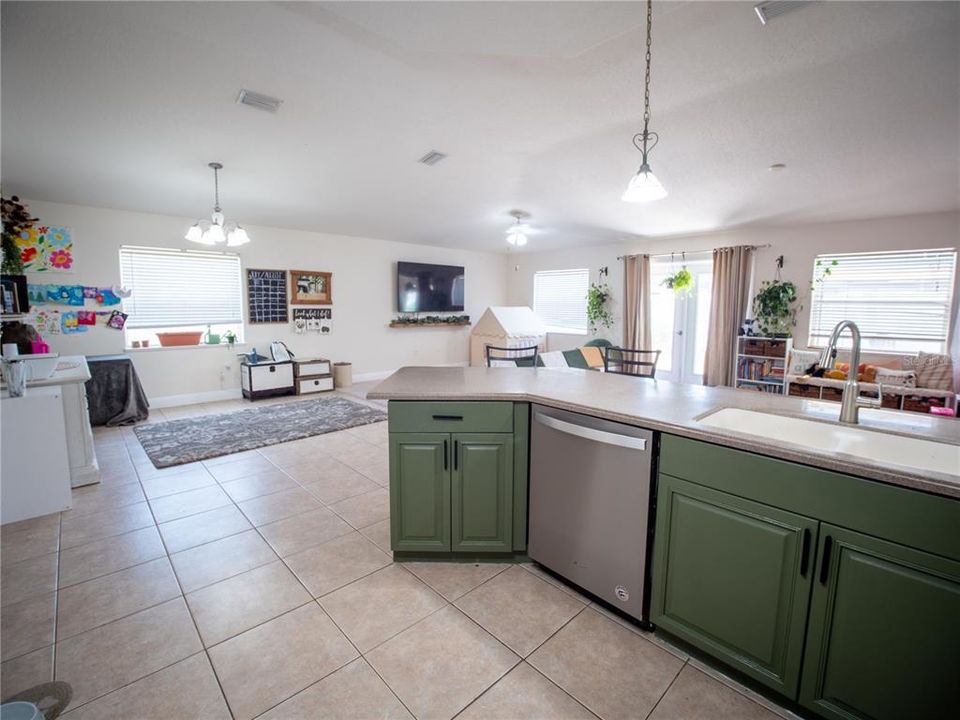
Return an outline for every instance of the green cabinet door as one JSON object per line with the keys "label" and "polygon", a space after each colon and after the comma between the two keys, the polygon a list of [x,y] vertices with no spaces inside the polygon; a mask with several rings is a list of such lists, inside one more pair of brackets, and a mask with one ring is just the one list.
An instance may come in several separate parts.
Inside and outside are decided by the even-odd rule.
{"label": "green cabinet door", "polygon": [[812,599],[800,702],[827,718],[918,719],[960,718],[960,563],[823,523]]}
{"label": "green cabinet door", "polygon": [[451,482],[452,534],[451,548],[457,552],[511,552],[513,533],[513,434],[454,433],[452,437],[453,445],[453,458]]}
{"label": "green cabinet door", "polygon": [[393,551],[450,552],[450,435],[446,433],[391,433],[389,438],[390,474],[391,544]]}
{"label": "green cabinet door", "polygon": [[654,624],[731,665],[792,699],[797,697],[805,628],[813,569],[813,557],[818,524],[815,520],[660,474],[651,619]]}

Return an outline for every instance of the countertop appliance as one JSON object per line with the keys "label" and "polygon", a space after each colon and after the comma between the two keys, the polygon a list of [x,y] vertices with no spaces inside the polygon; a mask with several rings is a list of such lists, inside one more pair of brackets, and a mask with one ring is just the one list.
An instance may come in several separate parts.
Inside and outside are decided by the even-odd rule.
{"label": "countertop appliance", "polygon": [[646,625],[649,621],[645,588],[654,447],[653,431],[534,404],[531,431],[531,456],[528,555],[532,559]]}

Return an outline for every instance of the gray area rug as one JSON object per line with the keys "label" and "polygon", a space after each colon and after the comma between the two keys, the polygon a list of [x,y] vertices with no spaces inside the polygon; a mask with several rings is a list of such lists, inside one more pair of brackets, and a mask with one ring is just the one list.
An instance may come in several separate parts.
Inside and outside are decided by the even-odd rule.
{"label": "gray area rug", "polygon": [[163,468],[257,448],[386,420],[388,415],[380,410],[340,397],[326,398],[276,404],[238,411],[137,426],[133,429],[155,468]]}

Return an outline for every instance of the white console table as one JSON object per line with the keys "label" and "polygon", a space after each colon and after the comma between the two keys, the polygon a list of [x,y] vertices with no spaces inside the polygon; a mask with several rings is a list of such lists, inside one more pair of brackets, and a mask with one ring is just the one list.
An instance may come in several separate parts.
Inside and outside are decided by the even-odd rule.
{"label": "white console table", "polygon": [[0,521],[4,524],[69,509],[71,505],[71,478],[67,447],[63,394],[60,386],[31,388],[23,397],[10,398],[5,391],[0,400],[0,502]]}
{"label": "white console table", "polygon": [[35,388],[60,386],[66,432],[66,441],[70,472],[71,486],[76,487],[100,482],[100,472],[95,452],[87,402],[85,383],[91,376],[86,360],[83,356],[63,356],[58,359],[65,369],[55,371],[49,378],[28,381],[25,397],[29,397]]}

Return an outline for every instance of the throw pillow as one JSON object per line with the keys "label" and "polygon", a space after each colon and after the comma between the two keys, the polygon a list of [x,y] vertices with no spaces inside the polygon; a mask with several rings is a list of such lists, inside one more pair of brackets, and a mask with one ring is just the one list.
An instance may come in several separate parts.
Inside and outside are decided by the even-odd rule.
{"label": "throw pillow", "polygon": [[793,375],[802,375],[812,365],[818,362],[820,353],[812,350],[804,350],[792,349],[790,355],[790,359],[787,373]]}
{"label": "throw pillow", "polygon": [[912,366],[915,371],[917,379],[917,387],[953,392],[954,388],[953,379],[953,366],[952,359],[949,355],[920,352],[917,358],[905,361],[905,366]]}
{"label": "throw pillow", "polygon": [[918,383],[916,373],[912,370],[893,370],[881,367],[876,370],[876,382],[880,384],[894,386],[900,386],[913,388],[918,387]]}

